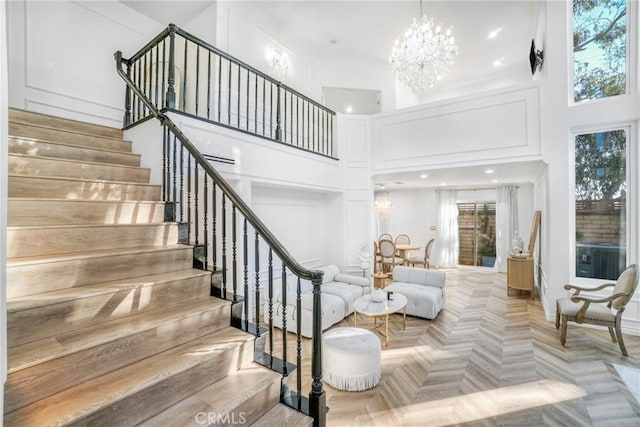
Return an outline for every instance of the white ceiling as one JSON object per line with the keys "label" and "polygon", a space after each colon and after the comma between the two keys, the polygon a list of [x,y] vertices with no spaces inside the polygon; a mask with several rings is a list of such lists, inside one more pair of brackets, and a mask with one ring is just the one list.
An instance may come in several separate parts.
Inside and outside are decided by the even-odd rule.
{"label": "white ceiling", "polygon": [[[375,190],[392,190],[433,187],[456,188],[472,187],[476,188],[493,187],[504,184],[511,184],[529,182],[534,182],[546,166],[542,161],[528,161],[526,162],[493,164],[436,169],[428,169],[417,171],[386,174],[381,174],[374,177]],[[422,174],[428,177],[422,178]]]}
{"label": "white ceiling", "polygon": [[[338,61],[358,62],[375,65],[387,64],[390,52],[396,38],[400,37],[419,13],[421,3],[417,0],[374,1],[354,0],[331,1],[327,0],[291,0],[287,1],[252,1],[243,3],[255,8],[255,13],[249,16],[268,33],[271,29],[286,46],[287,40],[295,41],[296,45],[305,49],[318,61]],[[507,76],[525,81],[530,78],[528,55],[531,39],[535,35],[538,16],[538,1],[503,0],[499,1],[461,0],[434,1],[424,0],[423,12],[447,28],[451,27],[459,47],[459,54],[455,65],[438,89],[463,87],[471,82],[498,80]],[[441,169],[428,171],[429,179],[419,179],[420,172],[377,176],[375,182],[387,184],[391,188],[436,187],[443,181],[447,186],[496,185],[492,180],[500,182],[530,182],[538,175],[542,167],[541,161],[511,165],[494,165],[495,173],[492,177],[483,172],[490,166]],[[207,1],[120,0],[119,1],[163,24],[173,23],[183,26],[215,2]],[[496,29],[500,29],[497,37],[490,39],[487,35]],[[499,66],[494,65],[494,61],[501,61]]]}
{"label": "white ceiling", "polygon": [[[268,25],[277,25],[272,30],[283,38],[282,42],[286,45],[288,40],[308,50],[316,60],[340,60],[364,62],[374,64],[387,64],[394,41],[402,35],[420,11],[419,0],[370,1],[358,0],[331,1],[327,0],[290,0],[286,1],[255,1],[241,2],[255,7],[256,13],[251,16],[268,32]],[[528,56],[530,42],[535,33],[538,10],[538,1],[499,0],[495,1],[467,0],[424,0],[423,12],[445,28],[451,27],[459,47],[459,55],[453,68],[442,85],[458,85],[473,81],[490,79],[492,75],[500,76],[507,70],[516,70],[524,75],[529,71]],[[215,2],[207,1],[119,0],[124,4],[165,25],[172,22],[179,26],[184,25]],[[487,39],[489,33],[499,27],[500,31],[495,39]],[[495,67],[493,62],[501,60],[501,65]]]}

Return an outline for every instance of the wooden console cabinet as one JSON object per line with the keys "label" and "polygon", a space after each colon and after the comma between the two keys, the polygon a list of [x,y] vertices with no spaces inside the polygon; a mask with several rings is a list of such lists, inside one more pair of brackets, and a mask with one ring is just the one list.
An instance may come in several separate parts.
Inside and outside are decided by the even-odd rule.
{"label": "wooden console cabinet", "polygon": [[511,288],[519,290],[530,291],[532,298],[534,295],[534,260],[532,257],[528,258],[520,258],[508,257],[507,268],[507,292],[508,296]]}

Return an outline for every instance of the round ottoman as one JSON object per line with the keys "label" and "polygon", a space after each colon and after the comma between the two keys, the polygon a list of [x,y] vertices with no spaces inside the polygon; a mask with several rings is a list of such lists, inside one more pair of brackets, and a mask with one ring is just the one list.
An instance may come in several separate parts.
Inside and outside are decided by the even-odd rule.
{"label": "round ottoman", "polygon": [[377,385],[381,376],[381,344],[379,338],[373,333],[365,329],[350,327],[338,327],[330,330],[323,334],[323,378],[330,385],[338,390],[351,391],[360,391],[369,389]]}

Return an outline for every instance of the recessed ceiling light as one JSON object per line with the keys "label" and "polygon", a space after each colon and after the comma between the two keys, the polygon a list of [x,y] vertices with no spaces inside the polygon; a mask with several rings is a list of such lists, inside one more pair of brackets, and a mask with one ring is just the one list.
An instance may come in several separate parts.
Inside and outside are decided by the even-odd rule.
{"label": "recessed ceiling light", "polygon": [[420,176],[421,179],[425,179],[429,176],[427,174],[423,174],[421,175]]}
{"label": "recessed ceiling light", "polygon": [[499,34],[502,30],[501,26],[491,31],[489,33],[487,36],[487,39],[495,39]]}
{"label": "recessed ceiling light", "polygon": [[346,113],[352,113],[353,109],[351,105],[347,105],[345,109]]}
{"label": "recessed ceiling light", "polygon": [[495,183],[499,182],[498,181],[498,179],[494,179],[490,182]]}
{"label": "recessed ceiling light", "polygon": [[440,186],[444,186],[447,184],[445,182],[441,182],[440,185]]}
{"label": "recessed ceiling light", "polygon": [[492,169],[489,169],[485,170],[485,172],[486,174],[490,174],[494,173],[494,170]]}
{"label": "recessed ceiling light", "polygon": [[494,61],[493,64],[494,67],[498,67],[502,66],[504,62],[504,58],[503,57],[499,59]]}

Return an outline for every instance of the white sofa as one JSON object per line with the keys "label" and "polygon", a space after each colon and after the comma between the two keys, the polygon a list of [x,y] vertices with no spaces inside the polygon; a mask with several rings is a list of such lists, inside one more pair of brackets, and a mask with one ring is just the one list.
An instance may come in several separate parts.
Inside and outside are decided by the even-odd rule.
{"label": "white sofa", "polygon": [[444,306],[445,298],[445,292],[444,288],[446,280],[446,276],[444,272],[410,267],[398,266],[393,269],[393,282],[384,288],[385,291],[392,291],[404,295],[407,299],[406,314],[429,319],[434,319]]}
{"label": "white sofa", "polygon": [[[317,269],[324,271],[323,280],[321,289],[322,321],[322,330],[325,330],[349,315],[354,311],[353,305],[356,298],[371,292],[371,287],[369,279],[340,273],[338,267],[334,265],[328,265]],[[306,337],[312,337],[313,287],[310,281],[301,280],[301,334]],[[297,277],[287,277],[286,312],[286,326],[288,331],[297,332],[297,320],[298,316],[296,304]],[[284,309],[284,294],[276,292],[273,301],[273,317],[274,327],[283,328],[282,315]],[[265,302],[263,309],[264,321],[268,323],[268,302]]]}

